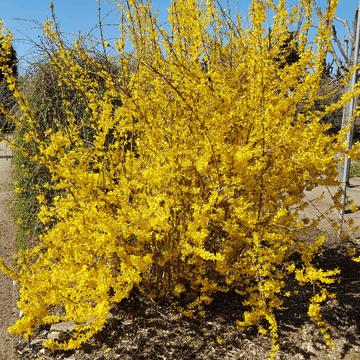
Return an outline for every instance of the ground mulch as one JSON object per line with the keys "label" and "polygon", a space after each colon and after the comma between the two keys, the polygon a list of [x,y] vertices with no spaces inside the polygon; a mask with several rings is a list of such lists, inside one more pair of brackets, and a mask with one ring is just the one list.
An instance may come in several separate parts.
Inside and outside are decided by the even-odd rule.
{"label": "ground mulch", "polygon": [[[18,339],[17,349],[18,359],[29,360],[58,360],[63,359],[68,360],[161,359],[233,359],[256,360],[267,359],[271,348],[271,338],[259,334],[254,326],[246,331],[239,331],[236,327],[236,320],[242,320],[243,311],[250,310],[242,305],[243,298],[234,291],[217,294],[211,304],[203,307],[207,314],[202,317],[195,310],[192,318],[181,316],[165,302],[157,304],[143,298],[134,290],[130,297],[119,304],[113,306],[111,319],[106,328],[80,349],[69,351],[54,351],[41,347],[47,336],[50,326],[39,327],[29,343],[22,339]],[[317,324],[310,320],[307,314],[309,300],[313,293],[312,285],[301,286],[293,279],[289,279],[286,291],[299,290],[298,296],[288,298],[283,296],[285,310],[277,313],[280,350],[275,359],[293,360],[310,359],[351,360],[360,359],[360,263],[351,261],[344,248],[337,245],[337,239],[330,240],[321,250],[323,255],[314,260],[323,270],[338,268],[342,271],[334,284],[324,286],[330,291],[337,294],[337,298],[326,301],[322,311],[323,318],[333,340],[335,349],[328,348]],[[351,240],[359,252],[360,238]],[[301,265],[299,257],[291,259]],[[219,345],[218,338],[225,341]]]}

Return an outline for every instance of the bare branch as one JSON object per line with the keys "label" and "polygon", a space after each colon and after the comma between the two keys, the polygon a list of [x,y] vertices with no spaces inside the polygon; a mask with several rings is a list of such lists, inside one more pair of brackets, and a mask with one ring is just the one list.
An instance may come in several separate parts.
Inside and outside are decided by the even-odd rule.
{"label": "bare branch", "polygon": [[353,36],[351,35],[347,20],[343,20],[337,17],[334,17],[334,19],[339,21],[343,23],[345,27],[349,38],[352,43],[353,41]]}
{"label": "bare branch", "polygon": [[346,39],[344,35],[343,37],[344,45],[344,50],[346,55],[348,56],[348,46],[349,40]]}
{"label": "bare branch", "polygon": [[355,10],[354,21],[352,22],[353,28],[353,32],[355,38],[357,23],[358,13],[358,9]]}
{"label": "bare branch", "polygon": [[347,54],[345,53],[337,36],[336,30],[334,25],[332,28],[333,32],[333,37],[338,46],[339,49],[341,53],[344,58],[346,63],[347,63],[349,59],[348,58]]}
{"label": "bare branch", "polygon": [[332,43],[331,42],[331,47],[330,51],[333,56],[333,57],[335,61],[339,71],[342,76],[345,77],[347,73],[342,63],[338,57],[336,53]]}

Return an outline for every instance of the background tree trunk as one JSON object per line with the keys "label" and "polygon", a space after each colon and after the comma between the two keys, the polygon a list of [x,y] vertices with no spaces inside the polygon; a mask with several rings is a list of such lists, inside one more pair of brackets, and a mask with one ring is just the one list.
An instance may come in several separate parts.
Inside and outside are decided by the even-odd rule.
{"label": "background tree trunk", "polygon": [[[344,37],[343,47],[338,38],[335,26],[333,26],[333,38],[344,60],[344,63],[341,61],[335,51],[334,47],[333,45],[330,51],[337,65],[338,69],[337,77],[340,80],[346,77],[347,73],[351,70],[358,58],[358,54],[355,54],[356,43],[356,34],[358,14],[358,9],[356,9],[354,15],[353,30],[353,34],[351,34],[350,29],[346,20],[343,20],[337,17],[333,17],[338,21],[342,22],[345,27],[349,40]],[[348,125],[349,121],[349,117],[351,117],[350,111],[351,103],[347,102],[343,108],[343,114],[342,118],[341,129],[343,129]],[[344,176],[344,164],[339,164],[338,167],[339,174],[338,178],[342,180]],[[352,90],[352,80],[350,79],[346,85],[344,91],[345,94]],[[358,96],[354,102],[354,110],[358,104]],[[348,49],[349,41],[351,45],[350,52],[350,56],[348,53]],[[353,134],[352,132],[350,142],[352,146],[353,138]],[[349,176],[347,176],[346,183],[347,185],[349,182]],[[348,163],[348,167],[350,167],[350,160]],[[344,157],[345,153],[340,155]],[[347,172],[349,175],[349,168]],[[358,80],[356,78],[356,83]]]}

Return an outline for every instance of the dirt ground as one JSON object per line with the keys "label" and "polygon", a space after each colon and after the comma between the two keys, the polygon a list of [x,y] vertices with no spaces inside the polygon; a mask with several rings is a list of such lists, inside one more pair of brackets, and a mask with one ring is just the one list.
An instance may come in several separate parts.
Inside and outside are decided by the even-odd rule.
{"label": "dirt ground", "polygon": [[[242,313],[248,309],[241,304],[243,300],[235,291],[216,295],[212,303],[204,307],[206,314],[203,318],[195,311],[192,318],[181,317],[168,303],[155,304],[142,298],[136,291],[127,299],[120,304],[114,305],[107,327],[80,349],[72,351],[52,351],[41,346],[49,334],[50,326],[39,327],[29,343],[21,338],[12,339],[5,329],[13,323],[18,312],[14,306],[16,299],[12,281],[0,273],[1,324],[0,329],[1,360],[10,360],[15,352],[15,359],[28,360],[74,360],[155,359],[234,359],[257,360],[267,359],[271,345],[271,339],[259,335],[256,328],[251,328],[244,332],[236,329],[236,320],[241,319]],[[360,359],[360,263],[351,262],[344,249],[340,247],[337,235],[328,222],[323,221],[316,230],[311,231],[310,236],[314,237],[319,235],[325,230],[328,239],[322,250],[323,255],[315,262],[324,269],[340,268],[341,272],[337,277],[338,282],[325,286],[329,291],[337,294],[337,298],[326,302],[321,313],[334,342],[335,349],[329,349],[316,324],[309,320],[307,313],[308,300],[313,294],[312,286],[299,286],[294,279],[290,280],[284,292],[299,290],[297,297],[282,297],[286,310],[277,313],[280,350],[277,355],[277,359],[290,360],[314,359],[349,360]],[[14,252],[14,228],[10,220],[6,205],[0,203],[0,250],[2,258],[11,258]],[[328,193],[323,201],[305,211],[304,217],[315,217],[328,208],[331,197]],[[360,178],[353,178],[348,193],[360,208]],[[10,161],[0,158],[0,183],[8,182],[11,171]],[[349,240],[360,256],[360,231],[350,234]],[[328,189],[318,188],[306,195],[312,200]],[[344,218],[351,216],[360,225],[360,212],[351,215],[347,210]],[[10,198],[10,193],[2,189],[0,199]],[[293,262],[301,263],[299,258],[294,257]],[[1,144],[0,155],[4,153],[3,144]],[[329,189],[332,194],[336,189]]]}
{"label": "dirt ground", "polygon": [[[7,259],[11,259],[15,251],[14,243],[15,233],[15,227],[9,212],[9,204],[5,202],[11,198],[11,191],[6,186],[11,180],[12,165],[10,160],[3,157],[6,155],[11,155],[10,150],[4,143],[0,143],[0,258]],[[7,328],[12,325],[19,313],[19,312],[15,305],[16,301],[16,297],[12,280],[7,276],[0,272],[0,356],[0,360],[7,360],[12,359],[14,351],[15,342],[11,334],[7,332]]]}

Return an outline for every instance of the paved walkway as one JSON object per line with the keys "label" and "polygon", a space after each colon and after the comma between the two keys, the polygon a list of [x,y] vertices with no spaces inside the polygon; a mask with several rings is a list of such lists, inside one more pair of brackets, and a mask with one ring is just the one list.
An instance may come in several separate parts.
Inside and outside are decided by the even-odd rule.
{"label": "paved walkway", "polygon": [[[327,188],[323,186],[319,186],[310,192],[306,192],[305,194],[309,200],[313,200],[320,196],[324,193],[325,198],[319,201],[312,201],[310,206],[301,213],[301,216],[311,218],[316,218],[330,208],[332,204],[331,196],[335,194],[337,190],[336,186]],[[355,177],[350,179],[350,187],[347,188],[346,195],[350,198],[354,200],[354,204],[360,209],[360,177]],[[330,242],[334,242],[336,246],[337,238],[337,233],[329,222],[323,219],[318,228],[318,232],[320,235],[323,230],[326,230],[326,237],[328,237]],[[353,214],[350,209],[346,209],[344,217],[345,221],[351,218],[355,221],[355,225],[360,225],[360,210]],[[345,222],[343,228],[345,232],[349,232],[350,238],[354,243],[360,244],[360,229],[354,232],[349,230],[349,229]],[[339,212],[333,210],[328,217],[335,220],[339,219]]]}
{"label": "paved walkway", "polygon": [[[11,198],[11,191],[6,186],[11,180],[11,176],[13,168],[11,160],[7,158],[11,155],[11,151],[4,142],[0,142],[0,258],[11,261],[12,257],[15,252],[14,242],[15,238],[15,227],[10,216],[9,205],[5,201]],[[14,343],[12,335],[6,329],[11,326],[17,318],[18,312],[16,308],[16,297],[12,279],[0,272],[0,360],[9,360],[13,359],[13,347]]]}

